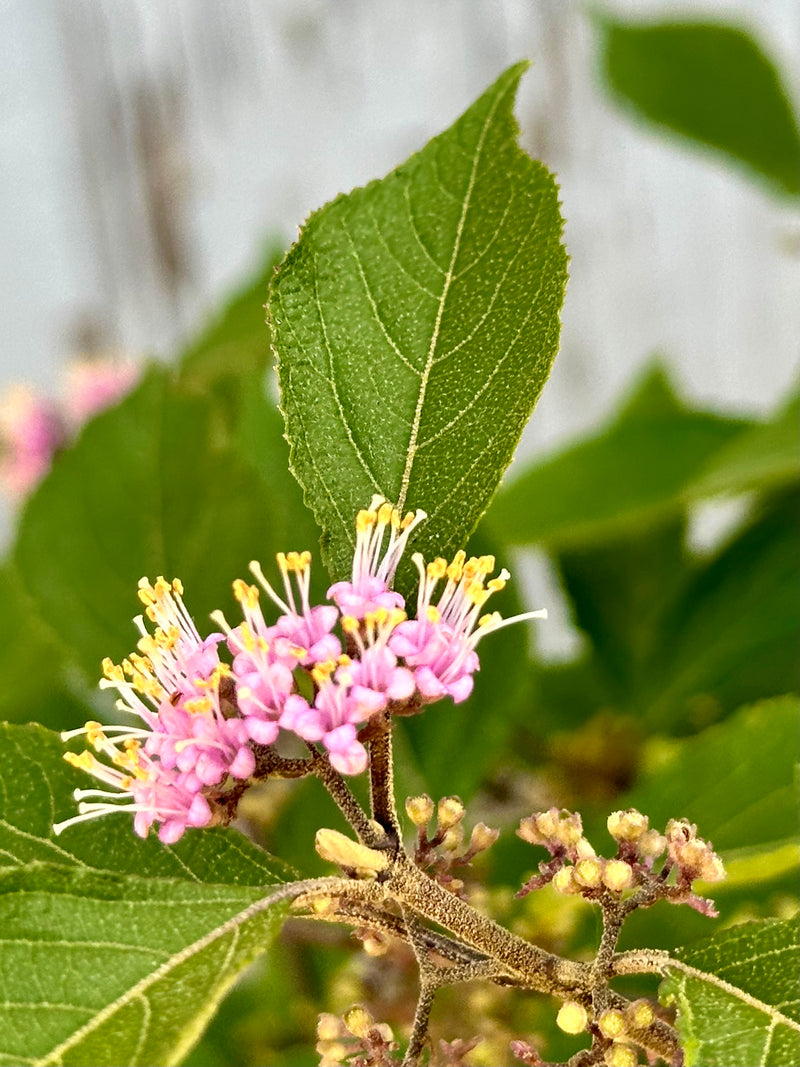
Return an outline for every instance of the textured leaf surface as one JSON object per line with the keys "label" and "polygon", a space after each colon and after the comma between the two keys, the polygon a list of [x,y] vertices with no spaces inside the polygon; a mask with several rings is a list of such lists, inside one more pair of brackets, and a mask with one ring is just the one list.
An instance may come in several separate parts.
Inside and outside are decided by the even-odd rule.
{"label": "textured leaf surface", "polygon": [[99,874],[92,871],[35,865],[0,871],[0,1063],[110,1067],[178,1063],[199,1037],[207,1021],[242,969],[267,948],[284,911],[255,903],[269,898],[265,888],[208,885],[157,878]]}
{"label": "textured leaf surface", "polygon": [[678,1007],[677,1023],[688,1067],[794,1067],[800,1063],[800,1003],[798,998],[797,961],[800,944],[797,919],[783,922],[768,921],[743,924],[676,952],[678,962],[660,988],[662,1002]]}
{"label": "textured leaf surface", "polygon": [[273,283],[269,304],[293,469],[322,528],[328,561],[335,576],[347,574],[352,560],[353,516],[378,491],[404,508],[422,507],[430,516],[414,544],[425,554],[442,554],[462,545],[490,500],[547,377],[556,350],[566,271],[556,187],[548,172],[519,149],[512,105],[523,65],[511,68],[451,127],[387,177],[341,197],[312,215]]}
{"label": "textured leaf surface", "polygon": [[486,520],[507,541],[518,544],[539,542],[560,548],[581,546],[632,534],[632,528],[638,529],[682,513],[687,503],[687,489],[713,455],[740,434],[747,423],[687,409],[675,395],[658,364],[651,369],[606,429],[522,473],[500,491]]}
{"label": "textured leaf surface", "polygon": [[711,23],[617,23],[602,14],[597,21],[604,35],[603,66],[610,88],[639,114],[656,123],[720,151],[769,180],[773,187],[792,196],[800,192],[800,174],[796,165],[800,149],[797,121],[775,67],[750,35],[734,27]]}
{"label": "textured leaf surface", "polygon": [[77,813],[71,790],[88,785],[88,777],[63,761],[65,747],[58,736],[38,725],[0,725],[0,1064],[49,1063],[107,1065],[176,1063],[198,1038],[218,1002],[244,967],[267,947],[283,910],[241,914],[266,895],[266,888],[291,876],[287,868],[232,829],[188,832],[178,844],[166,848],[153,836],[144,841],[133,835],[131,816],[122,814],[71,827],[55,838],[52,824]]}

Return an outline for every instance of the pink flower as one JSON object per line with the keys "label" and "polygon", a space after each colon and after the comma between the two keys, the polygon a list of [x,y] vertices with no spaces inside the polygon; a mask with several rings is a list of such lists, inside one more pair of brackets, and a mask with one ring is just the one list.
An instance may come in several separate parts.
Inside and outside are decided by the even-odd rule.
{"label": "pink flower", "polygon": [[[374,612],[381,608],[390,610],[404,607],[403,597],[390,589],[400,560],[413,530],[427,516],[420,509],[401,518],[399,511],[379,495],[372,497],[370,507],[359,512],[356,519],[356,543],[351,580],[337,582],[328,589],[327,597],[336,602],[343,614],[359,619],[369,612]],[[388,528],[389,534],[385,547],[383,542]]]}
{"label": "pink flower", "polygon": [[[473,673],[480,668],[475,648],[481,638],[490,632],[523,619],[546,617],[546,611],[530,612],[505,620],[497,613],[480,616],[481,609],[491,595],[504,587],[509,576],[505,569],[495,578],[486,580],[495,565],[494,557],[489,556],[466,558],[464,551],[459,551],[450,564],[440,557],[426,566],[419,553],[412,557],[420,574],[416,618],[398,625],[389,640],[389,648],[413,669],[417,690],[426,703],[449,696],[457,703],[465,701],[473,689]],[[436,605],[431,602],[437,586],[446,577],[446,583]]]}
{"label": "pink flower", "polygon": [[55,404],[22,385],[8,389],[0,402],[0,480],[7,492],[16,497],[23,497],[32,491],[49,470],[55,453],[64,444],[66,433]]}
{"label": "pink flower", "polygon": [[67,416],[74,427],[79,428],[94,415],[118,402],[132,390],[141,376],[141,367],[132,361],[111,357],[95,357],[75,360],[68,365],[65,406]]}
{"label": "pink flower", "polygon": [[[58,833],[72,824],[120,810],[134,811],[136,832],[145,837],[154,821],[160,823],[159,837],[167,843],[177,840],[187,826],[207,825],[213,814],[203,791],[219,784],[228,776],[246,781],[253,773],[256,765],[244,719],[224,717],[219,685],[230,669],[220,662],[217,650],[222,635],[201,638],[183,604],[181,582],[158,579],[153,586],[144,578],[139,584],[139,595],[155,628],[150,635],[141,616],[136,621],[142,635],[136,652],[118,666],[105,659],[103,687],[117,689],[121,697],[118,706],[140,718],[142,725],[101,727],[96,721],[61,736],[66,740],[82,733],[110,763],[102,762],[89,752],[66,754],[66,759],[113,788],[109,790],[78,790],[79,814],[55,827]],[[85,802],[89,796],[103,799]]]}

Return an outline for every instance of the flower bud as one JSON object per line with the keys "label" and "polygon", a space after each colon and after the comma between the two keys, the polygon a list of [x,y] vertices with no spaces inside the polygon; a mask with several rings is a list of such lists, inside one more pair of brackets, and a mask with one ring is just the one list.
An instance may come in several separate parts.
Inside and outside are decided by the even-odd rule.
{"label": "flower bud", "polygon": [[574,869],[574,878],[576,882],[585,887],[590,888],[595,888],[599,887],[602,881],[603,869],[603,864],[601,860],[595,857],[579,860]]}
{"label": "flower bud", "polygon": [[419,796],[407,798],[405,802],[405,809],[408,816],[411,821],[416,827],[421,828],[427,826],[433,816],[434,808],[433,800],[426,793]]}
{"label": "flower bud", "polygon": [[575,813],[563,812],[556,828],[555,836],[556,840],[567,848],[575,846],[582,838],[582,820],[579,813]]}
{"label": "flower bud", "polygon": [[317,1038],[321,1041],[331,1041],[336,1040],[344,1035],[344,1027],[342,1021],[336,1016],[331,1013],[325,1012],[319,1015],[317,1026]]}
{"label": "flower bud", "polygon": [[438,803],[437,808],[437,820],[439,830],[446,831],[460,822],[463,818],[465,814],[465,809],[463,804],[458,796],[450,796],[442,798]]}
{"label": "flower bud", "polygon": [[609,833],[617,842],[636,842],[648,828],[648,817],[642,814],[635,809],[629,809],[624,811],[617,811],[608,816],[607,825]]}
{"label": "flower bud", "polygon": [[556,1022],[559,1028],[566,1033],[575,1035],[584,1032],[588,1024],[588,1015],[586,1009],[579,1003],[572,1001],[563,1003],[558,1013]]}
{"label": "flower bud", "polygon": [[574,852],[578,860],[594,858],[596,855],[595,849],[585,837],[582,837],[576,842]]}
{"label": "flower bud", "polygon": [[614,892],[620,892],[625,889],[630,888],[633,883],[633,871],[630,865],[622,860],[612,859],[607,861],[603,870],[602,879],[604,885],[610,890]]}
{"label": "flower bud", "polygon": [[722,861],[716,853],[711,852],[708,856],[704,857],[699,873],[700,879],[709,883],[723,880],[726,876],[726,872]]}
{"label": "flower bud", "polygon": [[499,836],[499,831],[495,829],[490,828],[480,821],[473,828],[470,839],[469,850],[474,854],[484,851],[493,845],[497,840]]}
{"label": "flower bud", "polygon": [[535,825],[535,816],[528,816],[520,820],[520,825],[516,832],[518,836],[528,843],[536,845],[542,845],[543,841]]}
{"label": "flower bud", "polygon": [[654,859],[662,854],[667,845],[667,841],[666,837],[653,829],[645,831],[638,840],[637,845],[637,851],[642,859]]}
{"label": "flower bud", "polygon": [[536,830],[541,837],[546,840],[551,840],[557,836],[559,821],[559,816],[556,808],[552,808],[547,811],[538,813],[533,817]]}
{"label": "flower bud", "polygon": [[638,1053],[635,1047],[629,1044],[614,1042],[606,1051],[604,1055],[604,1061],[607,1067],[636,1067],[638,1060]]}
{"label": "flower bud", "polygon": [[441,846],[445,851],[455,852],[459,848],[463,841],[464,831],[462,825],[459,824],[448,829],[443,838]]}
{"label": "flower bud", "polygon": [[574,867],[566,866],[557,871],[552,880],[552,885],[556,892],[566,895],[576,894],[580,892],[580,887],[576,882],[574,876]]}
{"label": "flower bud", "polygon": [[344,1043],[338,1041],[334,1042],[317,1042],[316,1051],[320,1054],[319,1067],[342,1067],[350,1051]]}
{"label": "flower bud", "polygon": [[637,1030],[644,1030],[650,1027],[655,1019],[655,1012],[650,1002],[644,999],[640,999],[627,1006],[625,1013],[627,1019],[630,1026]]}
{"label": "flower bud", "polygon": [[389,857],[384,853],[370,848],[349,838],[336,830],[322,828],[317,831],[315,841],[316,852],[325,860],[336,864],[341,867],[355,869],[360,871],[376,873],[385,870],[389,865]]}
{"label": "flower bud", "polygon": [[355,1006],[344,1013],[344,1023],[348,1030],[353,1036],[362,1040],[366,1039],[374,1024],[372,1016],[362,1006]]}
{"label": "flower bud", "polygon": [[611,1039],[619,1038],[625,1035],[626,1031],[626,1023],[622,1012],[616,1009],[610,1009],[602,1013],[598,1021],[599,1028],[604,1037]]}

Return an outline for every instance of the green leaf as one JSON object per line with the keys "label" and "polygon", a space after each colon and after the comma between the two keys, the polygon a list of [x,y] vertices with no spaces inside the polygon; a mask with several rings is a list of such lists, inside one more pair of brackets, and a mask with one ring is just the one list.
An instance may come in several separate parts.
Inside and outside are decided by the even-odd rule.
{"label": "green leaf", "polygon": [[647,688],[652,659],[661,655],[661,622],[687,569],[684,545],[685,523],[677,517],[654,526],[643,538],[639,532],[594,546],[567,548],[559,553],[556,560],[565,590],[572,604],[575,621],[592,641],[595,664],[615,702],[627,707],[636,705],[638,695]]}
{"label": "green leaf", "polygon": [[284,880],[291,875],[286,867],[233,829],[216,829],[188,832],[176,845],[163,846],[154,835],[143,841],[133,833],[131,817],[123,813],[69,827],[58,838],[52,831],[53,824],[78,814],[72,791],[90,784],[89,776],[66,763],[62,757],[67,748],[59,736],[36,724],[20,725],[0,724],[0,867],[15,867],[36,862],[121,874],[139,874],[204,883],[257,886]]}
{"label": "green leaf", "polygon": [[797,690],[797,651],[800,634],[800,610],[796,595],[800,574],[797,546],[798,528],[798,496],[793,489],[763,503],[746,526],[685,584],[662,627],[663,654],[652,658],[646,713],[650,723],[706,721],[722,712],[766,696]]}
{"label": "green leaf", "polygon": [[660,987],[661,1002],[678,1008],[677,1024],[688,1067],[796,1067],[800,1062],[800,1004],[798,1000],[797,967],[800,928],[796,919],[782,922],[766,921],[743,924],[676,952],[677,961]]}
{"label": "green leaf", "polygon": [[237,291],[182,354],[180,361],[181,379],[186,384],[204,389],[218,388],[221,379],[237,379],[253,385],[260,380],[268,366],[270,355],[269,333],[265,323],[264,307],[270,280],[283,254],[283,248],[272,240],[264,251],[263,263],[254,278]]}
{"label": "green leaf", "polygon": [[155,370],[119,407],[92,421],[74,448],[64,454],[24,511],[13,561],[36,609],[89,678],[97,678],[104,655],[116,660],[128,653],[137,636],[130,619],[140,610],[135,586],[141,576],[179,576],[185,583],[187,605],[202,629],[208,611],[232,607],[231,581],[244,574],[251,558],[265,559],[287,546],[274,538],[273,529],[282,537],[286,528],[271,517],[282,514],[283,499],[270,499],[263,479],[229,442],[218,443],[215,427],[216,410],[210,397],[187,396],[164,372]]}
{"label": "green leaf", "polygon": [[752,490],[778,489],[800,479],[800,397],[794,397],[771,421],[754,426],[739,435],[713,455],[708,464],[688,489],[688,494],[697,499],[718,494],[734,494]]}
{"label": "green leaf", "polygon": [[196,1042],[218,1003],[245,966],[267,948],[284,912],[267,905],[267,888],[291,875],[285,866],[232,829],[190,831],[174,846],[163,846],[154,835],[143,841],[133,833],[131,817],[123,813],[69,827],[57,838],[52,824],[77,813],[72,788],[87,786],[87,776],[64,762],[61,738],[37,725],[0,725],[0,1048],[0,1064],[174,1064]]}
{"label": "green leaf", "polygon": [[80,688],[68,669],[68,651],[37,612],[31,599],[26,593],[12,560],[6,560],[0,567],[0,672],[7,682],[0,690],[0,720],[27,721],[34,717],[52,728],[65,728],[82,714],[87,716],[76,690]]}
{"label": "green leaf", "polygon": [[19,869],[0,871],[0,983],[0,1063],[16,1064],[112,1067],[121,1064],[177,1064],[199,1038],[217,1006],[243,969],[267,948],[279,926],[285,909],[270,907],[273,898],[263,887],[205,885],[159,878],[101,874],[91,871],[34,864]]}
{"label": "green leaf", "polygon": [[745,31],[719,23],[620,23],[603,14],[597,20],[603,39],[602,66],[610,89],[639,116],[725,154],[769,182],[773,189],[794,196],[800,191],[800,176],[797,165],[800,148],[797,121],[776,68],[757,42]]}
{"label": "green leaf", "polygon": [[663,828],[669,818],[685,817],[697,823],[700,836],[712,840],[716,850],[737,855],[760,853],[763,857],[798,837],[797,772],[800,750],[797,727],[800,704],[797,697],[787,696],[760,702],[742,709],[722,723],[707,729],[697,736],[668,742],[654,738],[645,754],[645,770],[635,787],[618,802],[623,807],[634,807],[649,815],[654,826]]}
{"label": "green leaf", "polygon": [[520,474],[500,491],[486,520],[506,541],[514,544],[541,543],[560,548],[571,548],[623,537],[682,513],[687,503],[687,489],[702,468],[718,450],[736,438],[747,423],[685,408],[673,392],[658,364],[652,367],[606,429]]}
{"label": "green leaf", "polygon": [[463,544],[489,502],[546,379],[556,350],[566,271],[556,187],[548,172],[519,149],[512,106],[523,63],[508,70],[454,125],[385,178],[335,200],[311,216],[272,285],[269,302],[292,467],[323,530],[326,559],[335,577],[345,576],[351,568],[355,513],[377,492],[405,508],[422,508],[430,514],[414,545],[426,555],[445,554]]}

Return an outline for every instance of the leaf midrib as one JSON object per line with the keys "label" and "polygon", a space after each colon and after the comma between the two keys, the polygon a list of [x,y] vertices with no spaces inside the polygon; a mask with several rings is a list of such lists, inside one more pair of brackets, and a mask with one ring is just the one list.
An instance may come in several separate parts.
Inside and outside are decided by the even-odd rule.
{"label": "leaf midrib", "polygon": [[421,377],[415,412],[413,417],[403,472],[396,506],[401,513],[405,508],[412,471],[418,447],[417,443],[429,378],[435,362],[435,354],[445,307],[450,287],[455,277],[455,267],[460,249],[467,215],[471,202],[479,164],[487,132],[501,103],[508,94],[508,89],[503,93],[499,94],[487,114],[476,145],[469,179],[455,236],[450,262],[444,278],[441,294],[439,298],[434,327]]}

